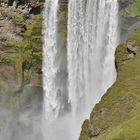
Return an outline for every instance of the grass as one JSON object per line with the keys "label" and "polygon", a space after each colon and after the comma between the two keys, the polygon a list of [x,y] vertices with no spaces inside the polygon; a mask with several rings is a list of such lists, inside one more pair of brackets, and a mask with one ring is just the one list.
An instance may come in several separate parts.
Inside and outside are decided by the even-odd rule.
{"label": "grass", "polygon": [[132,17],[133,16],[140,16],[140,0],[131,0],[131,2],[129,6],[130,12]]}
{"label": "grass", "polygon": [[133,17],[140,16],[140,9],[139,11],[140,7],[140,0],[129,0],[129,2],[128,2],[125,0],[119,0],[120,5],[124,8],[121,10],[121,15],[124,16],[129,16]]}
{"label": "grass", "polygon": [[140,138],[140,122],[139,120],[140,116],[140,112],[139,114],[135,116],[130,119],[129,119],[121,124],[115,128],[108,132],[107,133],[107,134],[100,136],[102,137],[97,138],[97,140],[139,140]]}

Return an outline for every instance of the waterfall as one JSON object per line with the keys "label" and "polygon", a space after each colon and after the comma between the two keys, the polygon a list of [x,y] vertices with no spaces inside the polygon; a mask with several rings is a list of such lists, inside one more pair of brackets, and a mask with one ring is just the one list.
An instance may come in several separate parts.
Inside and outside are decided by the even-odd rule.
{"label": "waterfall", "polygon": [[71,103],[73,115],[77,114],[80,110],[89,116],[89,114],[95,103],[97,103],[105,92],[112,84],[116,78],[116,73],[114,61],[115,61],[114,55],[117,44],[117,37],[118,17],[117,19],[118,9],[117,0],[88,0],[86,4],[86,12],[84,7],[85,3],[84,1],[78,1],[69,0],[69,12],[68,35],[68,62],[69,84],[69,100]]}
{"label": "waterfall", "polygon": [[[114,55],[118,40],[118,5],[117,0],[86,0],[88,1],[83,0],[79,1],[80,0],[69,0],[69,12],[68,18],[69,16],[68,27],[68,69],[69,77],[68,81],[69,85],[68,84],[69,102],[71,103],[72,111],[72,115],[75,119],[81,123],[86,118],[88,118],[93,107],[101,98],[106,91],[114,82],[116,78],[115,61]],[[81,129],[77,125],[77,129]]]}
{"label": "waterfall", "polygon": [[62,126],[63,120],[63,119],[59,117],[61,116],[67,112],[68,108],[67,109],[68,104],[67,89],[67,75],[66,54],[66,46],[65,49],[62,43],[63,43],[61,35],[59,33],[60,29],[59,28],[59,18],[58,20],[59,14],[59,0],[47,0],[45,1],[44,20],[44,36],[43,57],[43,78],[44,98],[44,114],[45,114],[42,121],[44,140],[54,140],[64,138],[63,134],[60,134],[65,130],[64,123]]}
{"label": "waterfall", "polygon": [[58,27],[57,23],[58,19],[57,18],[58,4],[58,0],[46,0],[45,7],[45,40],[43,49],[44,57],[44,65],[43,69],[44,77],[43,85],[45,93],[45,98],[44,96],[45,104],[45,114],[47,119],[52,119],[57,117],[59,112],[59,103],[56,99],[57,93],[56,76],[59,69],[59,64],[55,64],[57,63],[55,62],[57,58],[56,57],[58,52],[57,43],[57,27]]}
{"label": "waterfall", "polygon": [[[45,136],[45,140],[78,140],[82,123],[85,119],[89,117],[91,111],[95,104],[98,103],[101,98],[106,91],[114,82],[116,78],[115,61],[114,55],[115,51],[118,41],[118,5],[117,0],[69,0],[68,13],[68,26],[67,49],[67,64],[67,68],[68,78],[64,74],[65,69],[63,69],[63,58],[59,57],[64,54],[63,49],[59,44],[58,21],[58,0],[46,0],[45,21],[45,41],[43,49],[44,55],[44,62],[43,66],[44,80],[43,80],[45,95],[44,99],[46,119],[46,125],[45,132],[47,136]],[[64,76],[67,79],[63,80]]]}

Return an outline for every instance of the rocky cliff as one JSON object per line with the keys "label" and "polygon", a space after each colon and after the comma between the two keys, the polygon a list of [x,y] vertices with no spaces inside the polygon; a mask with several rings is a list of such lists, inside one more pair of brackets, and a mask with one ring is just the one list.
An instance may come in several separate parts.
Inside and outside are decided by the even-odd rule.
{"label": "rocky cliff", "polygon": [[[140,80],[140,30],[139,17],[140,11],[139,0],[119,0],[120,4],[120,16],[122,33],[125,32],[125,38],[121,39],[122,43],[118,47],[116,51],[116,67],[118,74],[117,80],[115,83],[107,92],[102,98],[100,102],[95,106],[90,116],[90,119],[85,121],[83,124],[81,133],[80,140],[135,140],[140,140],[140,118],[139,120],[140,114],[140,90],[139,86]],[[123,38],[124,34],[122,34]]]}
{"label": "rocky cliff", "polygon": [[1,0],[0,3],[0,103],[0,107],[10,109],[8,108],[13,108],[18,109],[24,105],[28,106],[30,104],[31,98],[39,100],[41,105],[42,91],[42,70],[41,72],[42,66],[42,21],[43,1],[23,0]]}
{"label": "rocky cliff", "polygon": [[41,131],[40,126],[43,96],[42,91],[42,38],[42,17],[43,5],[43,1],[27,0],[29,1],[19,0],[1,0],[0,3],[0,140],[10,140],[8,139],[16,140],[22,140],[27,139],[28,136],[30,140],[31,138],[35,140],[42,139]]}

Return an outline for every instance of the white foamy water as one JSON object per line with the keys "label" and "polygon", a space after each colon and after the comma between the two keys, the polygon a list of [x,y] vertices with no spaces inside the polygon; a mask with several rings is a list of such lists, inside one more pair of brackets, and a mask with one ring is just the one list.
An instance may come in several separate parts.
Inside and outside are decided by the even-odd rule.
{"label": "white foamy water", "polygon": [[45,5],[45,34],[44,32],[45,40],[43,50],[44,57],[43,70],[44,75],[43,76],[44,78],[43,85],[45,93],[44,99],[45,101],[45,115],[48,120],[50,119],[57,118],[59,111],[60,106],[58,105],[59,103],[56,96],[57,96],[57,91],[56,76],[59,69],[59,64],[56,64],[56,58],[58,50],[57,47],[57,29],[58,25],[57,24],[58,20],[57,18],[58,4],[58,0],[46,0]]}
{"label": "white foamy water", "polygon": [[[45,109],[46,121],[44,122],[45,126],[45,140],[78,140],[81,128],[82,123],[85,119],[89,117],[91,111],[95,104],[100,100],[102,96],[106,91],[114,82],[116,78],[115,61],[114,55],[118,40],[118,5],[117,0],[69,0],[68,13],[68,22],[67,55],[67,62],[68,84],[64,84],[63,73],[64,72],[60,72],[62,67],[62,60],[58,61],[59,59],[58,55],[63,55],[61,48],[58,44],[58,26],[57,22],[58,18],[57,14],[58,10],[58,0],[46,0],[46,8],[45,15],[46,13],[45,24],[46,25],[45,32],[45,41],[43,50],[44,54],[44,62],[43,66],[44,80],[43,87],[44,85],[45,97],[44,103]],[[68,91],[64,89],[65,85]]]}

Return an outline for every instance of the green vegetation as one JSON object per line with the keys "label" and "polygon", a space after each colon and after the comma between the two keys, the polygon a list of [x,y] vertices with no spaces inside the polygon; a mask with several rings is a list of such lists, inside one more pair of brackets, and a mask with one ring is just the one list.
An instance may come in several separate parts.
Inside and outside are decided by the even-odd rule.
{"label": "green vegetation", "polygon": [[133,16],[140,16],[140,9],[139,11],[140,7],[140,0],[131,0],[130,3],[129,7],[128,7],[130,11],[130,15]]}
{"label": "green vegetation", "polygon": [[136,45],[140,46],[140,27],[135,29],[134,30],[131,34],[129,34],[128,38],[130,39],[128,40],[132,40],[135,41]]}
{"label": "green vegetation", "polygon": [[89,120],[85,120],[83,124],[82,129],[80,136],[80,140],[88,140],[89,138]]}
{"label": "green vegetation", "polygon": [[130,17],[140,16],[140,9],[139,11],[140,7],[140,0],[126,0],[128,1],[124,0],[119,0],[119,2],[122,8],[123,8],[121,12],[121,15],[124,16],[132,16]]}
{"label": "green vegetation", "polygon": [[[0,40],[0,51],[1,55],[0,60],[0,107],[10,109],[16,110],[16,111],[20,109],[26,105],[30,104],[31,99],[36,98],[38,99],[36,100],[42,100],[42,76],[41,74],[42,62],[42,14],[39,13],[35,14],[30,14],[26,8],[27,4],[24,5],[20,5],[19,8],[15,9],[10,7],[2,7],[1,11],[2,19],[2,34]],[[36,1],[32,0],[33,4],[37,5]],[[26,17],[26,13],[27,15],[29,17]],[[19,93],[24,93],[22,94],[17,94]]]}
{"label": "green vegetation", "polygon": [[10,46],[16,50],[16,52],[8,55],[6,58],[6,61],[10,62],[15,65],[15,68],[17,76],[20,77],[18,76],[22,77],[22,80],[26,79],[25,78],[25,71],[28,78],[29,75],[30,77],[32,72],[41,73],[42,57],[42,17],[41,15],[37,15],[33,17],[32,20],[29,21],[27,25],[27,29],[23,34],[22,32],[23,39],[22,41],[18,40],[12,40],[9,42],[9,46]]}
{"label": "green vegetation", "polygon": [[25,42],[28,42],[28,47],[27,52],[29,48],[30,51],[29,54],[31,53],[32,55],[29,56],[32,57],[28,59],[31,59],[34,69],[41,69],[42,61],[42,16],[40,15],[37,16],[35,16],[30,23],[28,27],[28,30],[23,34],[25,39]]}
{"label": "green vegetation", "polygon": [[16,15],[12,17],[12,22],[13,20],[14,24],[21,27],[24,26],[25,22],[22,16],[18,15],[17,17]]}
{"label": "green vegetation", "polygon": [[115,56],[117,65],[118,65],[118,69],[119,67],[123,62],[124,61],[127,59],[127,54],[128,54],[126,50],[127,48],[126,49],[126,44],[120,44],[117,49],[116,52]]}

